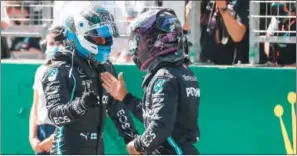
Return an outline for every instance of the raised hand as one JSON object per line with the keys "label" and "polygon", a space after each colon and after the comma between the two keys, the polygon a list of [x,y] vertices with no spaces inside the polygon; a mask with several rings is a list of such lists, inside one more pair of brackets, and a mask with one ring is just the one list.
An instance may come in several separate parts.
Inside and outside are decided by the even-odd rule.
{"label": "raised hand", "polygon": [[115,99],[121,101],[123,101],[124,97],[127,95],[127,91],[125,85],[125,83],[123,77],[123,72],[119,73],[118,78],[117,80],[112,74],[108,72],[105,72],[101,74],[101,78],[103,82],[102,86],[106,89],[107,92]]}

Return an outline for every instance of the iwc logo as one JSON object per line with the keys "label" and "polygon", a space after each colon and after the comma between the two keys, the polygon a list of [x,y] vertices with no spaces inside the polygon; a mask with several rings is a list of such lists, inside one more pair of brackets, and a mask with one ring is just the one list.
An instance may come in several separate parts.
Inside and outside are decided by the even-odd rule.
{"label": "iwc logo", "polygon": [[275,116],[279,118],[281,128],[281,132],[284,140],[284,143],[287,155],[288,154],[295,154],[296,156],[296,114],[295,110],[296,98],[296,93],[294,92],[290,92],[287,97],[288,101],[291,106],[291,110],[292,126],[292,143],[294,144],[291,144],[291,141],[288,135],[287,130],[285,126],[285,124],[283,120],[282,116],[284,112],[282,105],[279,104],[275,106],[274,111]]}

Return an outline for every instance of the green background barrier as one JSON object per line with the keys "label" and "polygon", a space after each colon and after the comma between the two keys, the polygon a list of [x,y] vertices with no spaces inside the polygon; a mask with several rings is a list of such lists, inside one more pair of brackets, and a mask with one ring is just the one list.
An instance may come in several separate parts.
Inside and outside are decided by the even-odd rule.
{"label": "green background barrier", "polygon": [[[239,68],[231,67],[227,68],[211,67],[191,67],[200,82],[201,94],[201,101],[199,113],[199,124],[201,131],[201,136],[199,142],[195,145],[202,154],[286,154],[286,150],[279,119],[274,115],[274,108],[279,103],[283,108],[284,113],[282,117],[291,143],[293,143],[291,106],[287,99],[288,93],[296,91],[296,69],[264,68]],[[22,64],[2,63],[2,75],[1,79],[2,85],[1,100],[1,140],[2,144],[1,149],[1,154],[33,154],[28,139],[28,122],[33,92],[32,87],[34,78],[34,74],[39,64]],[[110,119],[106,119],[104,137],[106,154],[127,154],[123,140],[119,137],[117,132]],[[140,73],[135,66],[125,65],[116,65],[117,72],[123,71],[128,90],[138,97],[142,96],[141,83],[144,73]],[[137,129],[141,132],[143,131],[143,125],[134,118],[137,125]]]}

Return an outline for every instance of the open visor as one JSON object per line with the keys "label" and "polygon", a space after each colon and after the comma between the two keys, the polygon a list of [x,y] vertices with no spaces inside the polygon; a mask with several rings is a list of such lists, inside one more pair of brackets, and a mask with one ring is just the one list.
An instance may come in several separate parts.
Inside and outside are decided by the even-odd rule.
{"label": "open visor", "polygon": [[113,30],[114,29],[110,26],[103,26],[103,27],[91,30],[85,33],[84,38],[90,42],[96,45],[109,46],[111,46],[113,44],[113,40],[112,38],[117,32]]}

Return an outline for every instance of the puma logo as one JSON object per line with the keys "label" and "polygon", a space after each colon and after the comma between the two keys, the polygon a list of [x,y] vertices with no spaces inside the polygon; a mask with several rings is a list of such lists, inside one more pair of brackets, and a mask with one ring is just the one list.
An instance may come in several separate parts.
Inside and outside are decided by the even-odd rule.
{"label": "puma logo", "polygon": [[90,133],[86,133],[86,136],[84,133],[80,133],[80,136],[84,137],[87,141],[88,137],[88,134]]}

